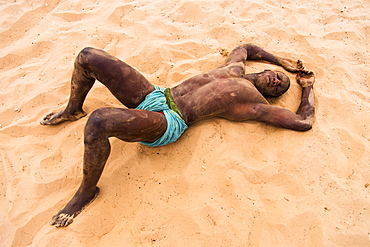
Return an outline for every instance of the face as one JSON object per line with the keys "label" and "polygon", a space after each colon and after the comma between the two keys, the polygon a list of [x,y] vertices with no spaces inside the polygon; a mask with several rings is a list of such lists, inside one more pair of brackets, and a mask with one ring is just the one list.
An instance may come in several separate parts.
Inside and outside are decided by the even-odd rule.
{"label": "face", "polygon": [[290,85],[290,81],[289,79],[284,73],[275,71],[267,70],[257,74],[255,85],[259,92],[265,96],[271,96],[275,97],[280,96],[286,92],[289,89]]}

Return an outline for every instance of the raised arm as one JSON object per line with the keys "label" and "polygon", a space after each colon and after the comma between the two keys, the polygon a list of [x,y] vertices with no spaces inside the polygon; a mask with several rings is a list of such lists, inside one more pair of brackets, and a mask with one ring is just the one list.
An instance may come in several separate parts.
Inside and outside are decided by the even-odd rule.
{"label": "raised arm", "polygon": [[299,72],[297,75],[297,81],[302,87],[302,93],[301,102],[296,114],[286,109],[279,107],[273,106],[266,104],[259,104],[255,106],[256,116],[255,120],[268,123],[278,127],[280,127],[300,131],[306,131],[311,129],[314,119],[314,95],[313,86],[315,79],[315,75],[311,72]]}
{"label": "raised arm", "polygon": [[238,46],[234,49],[230,54],[226,62],[226,64],[238,62],[244,62],[250,60],[255,60],[268,62],[276,65],[281,66],[287,71],[294,73],[296,73],[302,70],[301,61],[299,60],[296,62],[289,58],[283,58],[275,55],[266,51],[262,48],[256,45],[249,43]]}

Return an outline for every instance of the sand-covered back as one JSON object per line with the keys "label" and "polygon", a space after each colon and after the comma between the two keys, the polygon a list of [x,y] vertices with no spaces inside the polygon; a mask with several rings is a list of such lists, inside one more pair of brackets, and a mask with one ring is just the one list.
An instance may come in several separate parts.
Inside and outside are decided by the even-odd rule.
{"label": "sand-covered back", "polygon": [[[0,3],[0,230],[1,246],[270,246],[370,246],[370,52],[370,4],[368,0],[304,1],[277,0],[229,1],[144,0],[138,1],[98,0],[5,0]],[[68,101],[74,58],[83,47],[90,46],[103,49],[132,65],[144,74],[153,84],[170,87],[191,76],[217,67],[225,61],[225,55],[241,42],[253,42],[280,56],[301,59],[307,68],[315,72],[316,117],[313,129],[302,133],[253,122],[237,123],[221,119],[208,120],[191,126],[177,142],[164,147],[150,148],[137,143],[127,143],[111,138],[112,152],[99,184],[102,194],[66,228],[58,229],[48,224],[51,217],[67,203],[78,187],[82,177],[83,131],[87,118],[53,127],[39,125],[40,120],[49,112],[63,109]],[[123,107],[98,81],[85,101],[85,110],[89,113],[98,108],[108,106]],[[301,90],[293,75],[289,74],[293,83],[287,94],[272,103],[295,111],[299,104]],[[247,62],[247,73],[278,67],[272,65]]]}

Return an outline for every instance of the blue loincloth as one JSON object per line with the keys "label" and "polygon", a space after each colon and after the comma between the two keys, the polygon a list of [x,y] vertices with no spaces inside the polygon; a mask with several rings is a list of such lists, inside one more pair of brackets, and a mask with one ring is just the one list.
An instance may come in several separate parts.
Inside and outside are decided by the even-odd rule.
{"label": "blue loincloth", "polygon": [[177,140],[184,132],[188,127],[182,117],[178,113],[173,110],[169,108],[165,95],[165,90],[155,85],[155,90],[146,96],[145,100],[135,109],[139,109],[146,110],[156,112],[163,112],[165,117],[167,121],[167,128],[164,134],[160,138],[153,142],[139,142],[145,145],[152,147],[159,146],[163,146],[173,142]]}

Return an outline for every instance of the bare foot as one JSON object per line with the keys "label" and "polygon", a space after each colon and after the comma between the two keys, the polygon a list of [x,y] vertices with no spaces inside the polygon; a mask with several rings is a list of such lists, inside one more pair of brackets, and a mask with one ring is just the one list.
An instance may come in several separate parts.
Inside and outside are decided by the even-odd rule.
{"label": "bare foot", "polygon": [[40,122],[41,125],[56,125],[62,122],[67,121],[75,121],[87,115],[87,113],[83,111],[80,111],[73,114],[71,114],[63,113],[66,111],[64,110],[60,112],[55,114],[56,113],[51,113],[45,116],[43,120],[43,121]]}
{"label": "bare foot", "polygon": [[56,227],[65,227],[73,223],[73,219],[87,206],[97,197],[100,191],[100,190],[97,186],[92,198],[87,197],[85,198],[81,198],[82,196],[75,195],[62,210],[52,217],[52,221],[48,222]]}

